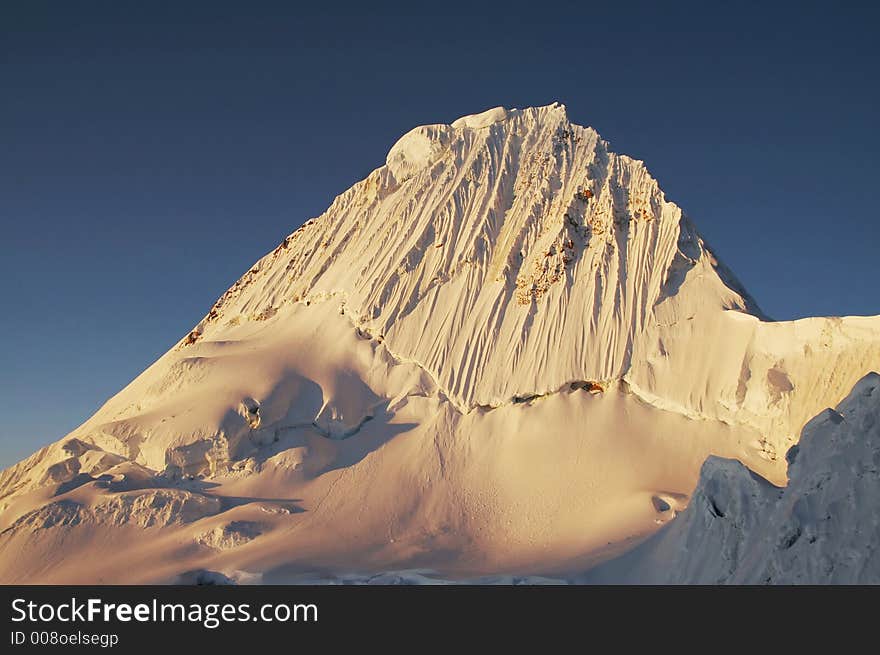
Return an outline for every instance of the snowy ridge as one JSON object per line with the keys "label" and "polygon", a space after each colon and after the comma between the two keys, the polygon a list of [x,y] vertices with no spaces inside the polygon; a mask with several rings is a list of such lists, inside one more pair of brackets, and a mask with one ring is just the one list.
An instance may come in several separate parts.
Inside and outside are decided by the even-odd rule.
{"label": "snowy ridge", "polygon": [[[469,577],[558,573],[609,558],[666,524],[686,504],[707,455],[735,458],[778,485],[786,482],[785,454],[812,415],[839,402],[866,372],[880,368],[880,317],[817,318],[769,323],[730,271],[720,262],[679,207],[668,201],[642,161],[613,153],[594,130],[572,124],[561,104],[517,110],[497,108],[445,124],[416,127],[392,146],[383,165],[335,199],[324,214],[305,223],[243,275],[187,336],[67,437],[0,474],[0,531],[42,510],[81,517],[48,529],[119,535],[127,529],[124,511],[174,503],[188,492],[205,499],[206,513],[191,521],[163,520],[149,526],[158,536],[142,544],[144,560],[163,559],[163,566],[135,575],[109,553],[100,575],[135,581],[171,580],[189,571],[235,571],[287,580],[320,567],[335,572],[429,570]],[[27,566],[29,558],[50,557],[52,538],[33,539],[20,527],[0,534],[0,579],[19,579],[38,569],[45,580],[82,580],[83,568]],[[261,526],[245,534],[228,526]],[[19,553],[17,569],[5,553]]]}

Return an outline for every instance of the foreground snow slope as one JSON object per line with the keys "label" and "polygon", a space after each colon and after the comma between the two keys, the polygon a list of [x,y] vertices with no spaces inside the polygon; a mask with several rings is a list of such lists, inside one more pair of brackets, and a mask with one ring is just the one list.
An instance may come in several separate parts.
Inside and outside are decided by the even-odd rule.
{"label": "foreground snow slope", "polygon": [[594,130],[570,124],[562,105],[518,110],[498,109],[410,131],[393,146],[384,165],[337,198],[326,212],[289,236],[225,293],[193,331],[70,435],[0,474],[0,579],[32,581],[166,581],[190,570],[241,571],[278,581],[309,573],[427,568],[459,575],[566,572],[608,558],[649,535],[685,505],[707,455],[735,458],[778,485],[786,482],[785,454],[811,415],[838,402],[867,371],[880,368],[880,318],[820,318],[770,323],[639,161],[612,153]]}
{"label": "foreground snow slope", "polygon": [[856,385],[849,396],[834,409],[826,409],[807,424],[798,445],[789,452],[790,480],[787,488],[777,488],[733,460],[710,457],[703,466],[699,483],[686,511],[659,534],[627,555],[592,571],[582,582],[647,582],[667,584],[767,583],[790,584],[877,584],[880,577],[880,375],[872,372]]}

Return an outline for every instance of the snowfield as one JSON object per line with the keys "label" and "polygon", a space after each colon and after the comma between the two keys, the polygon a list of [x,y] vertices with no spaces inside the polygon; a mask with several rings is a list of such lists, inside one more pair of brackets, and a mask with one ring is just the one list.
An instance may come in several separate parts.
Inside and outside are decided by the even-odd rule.
{"label": "snowfield", "polygon": [[638,160],[613,153],[593,129],[570,124],[563,105],[515,110],[497,108],[443,125],[417,126],[393,145],[383,165],[338,197],[324,214],[305,223],[243,275],[190,333],[71,434],[0,474],[0,583],[109,583],[488,580],[503,583],[558,580],[626,582],[878,582],[877,375],[880,370],[880,317],[833,317],[770,321]]}
{"label": "snowfield", "polygon": [[790,479],[786,488],[777,488],[733,460],[710,457],[703,466],[699,482],[687,510],[660,533],[627,555],[588,572],[579,582],[689,584],[878,584],[880,575],[880,375],[872,372],[856,385],[849,396],[834,409],[826,409],[807,424],[799,442],[788,454]]}

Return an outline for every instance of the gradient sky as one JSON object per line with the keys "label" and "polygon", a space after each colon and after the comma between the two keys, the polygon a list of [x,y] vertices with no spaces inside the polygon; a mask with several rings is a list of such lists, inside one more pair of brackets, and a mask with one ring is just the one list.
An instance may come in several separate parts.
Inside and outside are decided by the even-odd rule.
{"label": "gradient sky", "polygon": [[483,12],[477,3],[433,2],[431,12],[376,2],[306,11],[289,2],[30,2],[0,5],[0,269],[6,292],[0,315],[0,467],[7,466],[74,428],[188,331],[249,266],[305,220],[322,212],[334,197],[383,162],[388,149],[400,135],[418,124],[445,122],[498,105],[517,107],[563,102],[574,122],[595,127],[615,150],[644,160],[668,195],[692,216],[703,234],[770,315],[781,320],[811,315],[880,313],[877,274],[880,234],[875,196],[878,183],[878,9],[860,3],[739,3],[571,2],[496,3]]}

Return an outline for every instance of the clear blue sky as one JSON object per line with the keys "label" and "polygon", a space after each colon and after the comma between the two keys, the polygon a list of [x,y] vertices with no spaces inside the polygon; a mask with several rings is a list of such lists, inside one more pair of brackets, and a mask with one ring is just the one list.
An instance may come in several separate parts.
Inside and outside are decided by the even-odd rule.
{"label": "clear blue sky", "polygon": [[6,292],[0,315],[0,468],[67,433],[188,331],[240,274],[304,220],[320,213],[335,196],[380,164],[397,137],[417,124],[444,122],[497,105],[519,107],[563,101],[575,123],[595,126],[616,150],[645,160],[669,196],[693,216],[702,232],[771,316],[782,319],[811,315],[880,313],[877,274],[880,234],[878,210],[878,10],[863,3],[777,3],[540,2],[522,3],[433,3],[431,12],[374,2],[305,11],[291,2],[30,2],[0,5],[0,269]]}

